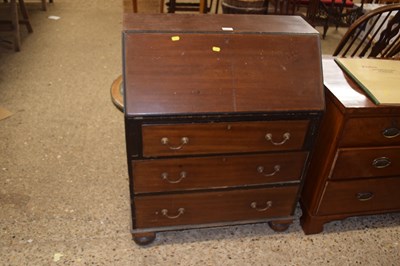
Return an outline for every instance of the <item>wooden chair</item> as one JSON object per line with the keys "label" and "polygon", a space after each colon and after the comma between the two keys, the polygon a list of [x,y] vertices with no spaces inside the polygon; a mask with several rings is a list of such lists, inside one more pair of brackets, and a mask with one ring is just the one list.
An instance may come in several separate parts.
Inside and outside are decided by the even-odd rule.
{"label": "wooden chair", "polygon": [[349,27],[356,19],[362,15],[364,0],[361,0],[361,5],[355,5],[352,0],[299,0],[299,4],[305,5],[309,2],[309,7],[307,15],[307,18],[311,25],[316,26],[323,25],[323,33],[322,37],[325,38],[330,25],[334,25],[336,29],[340,26]]}
{"label": "wooden chair", "polygon": [[[20,31],[20,24],[25,24],[28,32],[32,33],[33,31],[26,8],[24,0],[14,0],[10,0],[10,3],[5,2],[8,7],[10,11],[10,20],[0,20],[0,24],[4,26],[6,31],[12,33],[14,50],[19,51],[21,50]],[[19,15],[18,6],[19,6],[22,17],[21,19]],[[17,2],[18,1],[18,5]]]}
{"label": "wooden chair", "polygon": [[380,7],[369,12],[358,19],[354,22],[342,38],[333,54],[334,56],[347,57],[366,57],[389,58],[399,58],[400,50],[400,4],[392,4]]}

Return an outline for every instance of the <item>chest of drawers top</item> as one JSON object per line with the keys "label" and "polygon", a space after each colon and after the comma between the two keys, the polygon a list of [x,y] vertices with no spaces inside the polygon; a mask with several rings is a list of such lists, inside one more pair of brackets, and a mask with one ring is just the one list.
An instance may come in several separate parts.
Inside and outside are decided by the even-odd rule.
{"label": "chest of drawers top", "polygon": [[[340,68],[333,59],[322,59],[323,66],[324,84],[328,92],[327,96],[332,100],[342,113],[345,113],[356,116],[369,116],[373,114],[378,114],[382,116],[400,115],[400,106],[396,105],[376,105],[358,85],[347,75]],[[370,124],[375,124],[379,121],[371,121]]]}
{"label": "chest of drawers top", "polygon": [[131,14],[125,16],[123,37],[124,65],[125,113],[127,117],[192,115],[238,113],[238,114],[272,112],[319,111],[323,110],[324,102],[322,83],[319,34],[299,17],[259,16],[243,15],[239,16],[229,15],[203,15]]}

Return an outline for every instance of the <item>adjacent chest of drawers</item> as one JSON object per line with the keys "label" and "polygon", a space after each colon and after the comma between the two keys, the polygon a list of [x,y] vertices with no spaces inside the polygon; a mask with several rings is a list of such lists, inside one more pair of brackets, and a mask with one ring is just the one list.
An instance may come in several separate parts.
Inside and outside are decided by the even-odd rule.
{"label": "adjacent chest of drawers", "polygon": [[323,119],[315,150],[307,176],[301,199],[303,211],[303,215],[301,219],[303,230],[308,234],[322,232],[324,224],[330,221],[357,215],[364,215],[400,211],[400,106],[376,106],[353,81],[343,73],[333,60],[324,60],[324,81],[326,89],[326,113]]}
{"label": "adjacent chest of drawers", "polygon": [[132,210],[133,236],[136,243],[146,244],[154,240],[156,231],[172,230],[269,221],[274,230],[284,230],[292,221],[304,174],[307,169],[309,153],[313,145],[318,125],[324,106],[318,33],[298,17],[285,18],[261,16],[143,15],[126,15],[124,23],[124,71],[126,139]]}

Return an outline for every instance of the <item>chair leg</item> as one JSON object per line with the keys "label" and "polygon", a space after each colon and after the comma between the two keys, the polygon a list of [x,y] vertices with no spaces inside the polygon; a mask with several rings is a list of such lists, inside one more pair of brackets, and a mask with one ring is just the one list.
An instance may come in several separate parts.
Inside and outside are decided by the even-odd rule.
{"label": "chair leg", "polygon": [[329,27],[329,19],[327,19],[324,24],[323,29],[323,36],[322,34],[323,39],[325,39],[327,31]]}
{"label": "chair leg", "polygon": [[24,1],[25,0],[19,0],[19,2],[21,13],[23,17],[23,23],[26,24],[27,29],[29,33],[32,33],[33,31],[33,29],[30,22],[29,18]]}
{"label": "chair leg", "polygon": [[47,11],[47,9],[46,0],[43,0],[41,1],[42,5],[42,9],[43,11]]}

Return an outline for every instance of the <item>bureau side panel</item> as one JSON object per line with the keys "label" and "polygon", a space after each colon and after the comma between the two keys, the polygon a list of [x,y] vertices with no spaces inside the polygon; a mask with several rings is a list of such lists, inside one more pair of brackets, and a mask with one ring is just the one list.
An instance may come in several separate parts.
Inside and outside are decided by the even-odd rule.
{"label": "bureau side panel", "polygon": [[326,107],[326,112],[322,120],[319,131],[311,158],[310,165],[305,178],[304,185],[301,196],[301,203],[307,208],[309,213],[314,214],[318,205],[319,199],[332,166],[334,160],[338,142],[342,131],[344,120],[344,116],[334,102],[332,98],[335,97],[326,89],[327,100]]}

